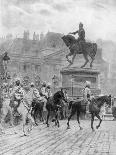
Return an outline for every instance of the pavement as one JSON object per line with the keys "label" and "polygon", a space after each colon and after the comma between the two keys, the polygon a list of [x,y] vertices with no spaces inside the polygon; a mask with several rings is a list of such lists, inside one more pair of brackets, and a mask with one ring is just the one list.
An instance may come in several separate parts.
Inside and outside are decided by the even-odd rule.
{"label": "pavement", "polygon": [[[22,129],[20,126],[18,127],[7,129],[5,134],[0,134],[0,155],[116,155],[116,121],[103,121],[100,128],[95,130],[95,132],[92,131],[90,127],[90,120],[81,120],[81,125],[83,128],[83,130],[79,130],[78,124],[76,120],[71,120],[70,123],[71,128],[69,129],[68,130],[66,125],[67,121],[66,120],[62,120],[61,122],[60,120],[60,126],[59,128],[55,126],[54,127],[54,123],[51,123],[49,128],[47,128],[45,124],[40,123],[36,128],[35,126],[29,136],[23,136]],[[98,124],[98,120],[97,119],[94,123],[94,127]],[[18,132],[18,134],[14,134],[14,130]]]}

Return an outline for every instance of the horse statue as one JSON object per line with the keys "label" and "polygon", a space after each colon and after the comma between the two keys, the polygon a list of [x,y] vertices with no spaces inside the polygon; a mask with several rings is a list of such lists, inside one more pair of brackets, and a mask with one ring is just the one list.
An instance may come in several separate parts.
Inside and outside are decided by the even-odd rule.
{"label": "horse statue", "polygon": [[[92,131],[94,131],[93,122],[94,122],[94,118],[95,116],[99,119],[99,123],[96,127],[97,130],[99,128],[102,121],[102,120],[99,114],[100,114],[101,107],[106,103],[109,106],[111,106],[111,95],[108,96],[106,95],[98,97],[95,97],[97,98],[91,100],[91,102],[89,106],[89,110],[91,115],[91,125]],[[83,129],[80,125],[80,122],[79,117],[81,112],[84,113],[86,113],[86,105],[83,104],[83,100],[82,99],[78,99],[75,101],[70,101],[69,104],[69,108],[71,112],[69,118],[68,116],[67,128],[69,129],[70,127],[69,122],[72,116],[76,113],[77,113],[77,120],[81,131]]]}
{"label": "horse statue", "polygon": [[[95,57],[97,50],[97,45],[96,43],[84,42],[81,43],[83,48],[82,49],[81,51],[80,48],[79,43],[75,38],[75,37],[69,34],[68,35],[64,35],[62,38],[62,39],[66,45],[68,48],[69,46],[70,53],[66,55],[67,60],[70,64],[68,65],[70,66],[72,65],[77,54],[83,54],[85,61],[84,65],[81,66],[81,68],[85,67],[89,61],[88,56],[91,58],[90,67],[92,68],[93,65],[92,65],[95,58]],[[72,61],[67,57],[72,56],[73,56],[72,59]]]}

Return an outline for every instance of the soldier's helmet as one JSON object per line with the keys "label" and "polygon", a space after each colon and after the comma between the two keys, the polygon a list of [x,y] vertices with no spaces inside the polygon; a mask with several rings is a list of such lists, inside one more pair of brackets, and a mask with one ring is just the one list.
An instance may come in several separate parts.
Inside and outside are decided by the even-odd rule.
{"label": "soldier's helmet", "polygon": [[30,86],[33,87],[35,86],[33,82],[31,82]]}
{"label": "soldier's helmet", "polygon": [[3,88],[6,88],[8,85],[8,83],[3,83],[2,87],[3,85]]}
{"label": "soldier's helmet", "polygon": [[16,85],[20,85],[21,83],[21,79],[20,78],[16,78],[15,81]]}
{"label": "soldier's helmet", "polygon": [[79,27],[83,27],[83,23],[80,22],[79,25]]}
{"label": "soldier's helmet", "polygon": [[86,81],[85,86],[89,88],[91,87],[91,82],[90,81]]}
{"label": "soldier's helmet", "polygon": [[49,82],[47,85],[48,90],[49,89],[51,88],[51,84]]}
{"label": "soldier's helmet", "polygon": [[46,82],[44,81],[42,85],[42,87],[46,87]]}

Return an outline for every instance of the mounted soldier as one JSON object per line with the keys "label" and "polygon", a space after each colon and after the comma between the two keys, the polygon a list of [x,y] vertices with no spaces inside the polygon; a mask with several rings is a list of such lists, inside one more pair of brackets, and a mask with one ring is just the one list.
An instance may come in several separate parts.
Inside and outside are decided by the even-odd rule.
{"label": "mounted soldier", "polygon": [[[74,32],[68,34],[74,34],[74,35],[78,33],[79,37],[78,36],[77,42],[79,45],[80,52],[81,51],[83,51],[83,47],[85,42],[85,31],[83,27],[83,24],[81,23],[79,23],[79,30],[78,30]],[[72,46],[70,48],[74,45],[72,43]]]}
{"label": "mounted soldier", "polygon": [[91,101],[91,92],[90,88],[91,84],[89,81],[86,81],[85,87],[83,91],[83,97],[84,103],[86,106],[86,111],[89,112],[89,105]]}
{"label": "mounted soldier", "polygon": [[19,108],[20,103],[24,96],[24,91],[21,85],[21,82],[19,78],[18,77],[15,81],[15,85],[12,91],[10,97],[11,95],[11,103],[12,101],[11,106],[13,106],[14,110],[16,116],[19,116],[20,115],[18,111],[17,110],[18,106]]}
{"label": "mounted soldier", "polygon": [[48,83],[48,86],[47,84],[46,89],[47,99],[51,97],[52,97],[51,86],[52,85]]}
{"label": "mounted soldier", "polygon": [[31,86],[30,91],[32,94],[32,100],[42,101],[40,100],[42,100],[42,97],[41,97],[39,92],[37,88],[35,87],[34,83],[31,83],[30,86]]}

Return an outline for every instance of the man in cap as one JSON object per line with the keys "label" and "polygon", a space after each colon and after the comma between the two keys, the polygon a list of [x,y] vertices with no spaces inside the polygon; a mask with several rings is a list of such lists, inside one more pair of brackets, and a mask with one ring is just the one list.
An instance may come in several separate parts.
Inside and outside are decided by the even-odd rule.
{"label": "man in cap", "polygon": [[[83,27],[83,25],[80,21],[79,26],[79,30],[76,31],[69,34],[74,34],[74,35],[78,33],[79,37],[78,36],[77,42],[79,43],[79,47],[80,51],[82,51],[84,46],[85,40],[85,31]],[[70,46],[70,48],[71,48],[71,47]]]}
{"label": "man in cap", "polygon": [[51,86],[51,84],[49,82],[46,87],[46,92],[47,98],[48,98],[52,97]]}
{"label": "man in cap", "polygon": [[83,91],[83,96],[84,102],[87,106],[86,107],[88,113],[89,111],[89,106],[91,99],[91,92],[90,88],[91,84],[90,81],[86,81],[84,90]]}
{"label": "man in cap", "polygon": [[41,101],[42,99],[42,97],[41,97],[39,92],[37,88],[36,90],[34,83],[32,82],[30,85],[31,87],[30,91],[32,92],[32,99],[34,100],[38,99],[37,100]]}
{"label": "man in cap", "polygon": [[42,87],[40,89],[40,94],[42,97],[47,98],[46,87],[47,87],[46,82],[43,82]]}

